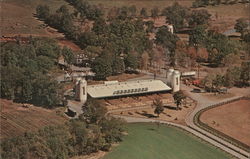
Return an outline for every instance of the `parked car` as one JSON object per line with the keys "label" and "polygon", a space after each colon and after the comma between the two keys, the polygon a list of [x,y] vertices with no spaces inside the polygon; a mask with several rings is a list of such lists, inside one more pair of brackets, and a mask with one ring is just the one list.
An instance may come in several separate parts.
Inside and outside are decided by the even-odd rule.
{"label": "parked car", "polygon": [[219,88],[218,91],[220,93],[227,93],[227,88],[223,87],[224,88]]}
{"label": "parked car", "polygon": [[195,88],[190,92],[199,93],[205,93],[206,91],[201,89]]}

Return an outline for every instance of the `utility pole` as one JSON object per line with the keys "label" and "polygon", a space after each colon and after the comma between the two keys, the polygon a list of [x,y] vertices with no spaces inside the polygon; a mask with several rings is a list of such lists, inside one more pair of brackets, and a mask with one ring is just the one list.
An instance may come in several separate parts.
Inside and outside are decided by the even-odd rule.
{"label": "utility pole", "polygon": [[[194,45],[196,52],[196,57],[198,57],[198,44],[196,43],[194,43]],[[197,61],[197,66],[198,78],[199,80],[199,75],[200,69],[199,71],[200,67],[200,65]]]}

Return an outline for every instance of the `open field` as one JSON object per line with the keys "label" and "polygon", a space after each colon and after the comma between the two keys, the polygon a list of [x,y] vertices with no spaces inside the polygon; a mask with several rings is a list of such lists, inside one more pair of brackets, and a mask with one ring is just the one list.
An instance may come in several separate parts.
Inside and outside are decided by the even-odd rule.
{"label": "open field", "polygon": [[[40,4],[45,4],[49,5],[50,9],[53,11],[60,7],[63,4],[68,4],[63,0],[45,0],[47,1],[41,0],[4,0],[0,2],[1,9],[0,10],[1,18],[1,22],[0,27],[2,36],[3,35],[8,36],[16,34],[31,34],[34,36],[46,36],[55,37],[62,36],[62,34],[60,34],[52,29],[43,25],[43,22],[41,22],[34,17],[36,6]],[[72,7],[68,5],[70,9]]]}
{"label": "open field", "polygon": [[[207,9],[212,16],[213,21],[209,24],[212,25],[209,27],[217,30],[221,32],[223,32],[229,29],[233,29],[236,22],[235,21],[240,18],[245,18],[249,19],[250,11],[250,5],[248,4],[237,4],[233,5],[225,5],[213,6],[209,6],[203,9]],[[217,19],[216,17],[217,15]]]}
{"label": "open field", "polygon": [[124,137],[124,141],[122,142],[102,159],[141,159],[185,159],[229,159],[230,157],[225,153],[219,150],[212,146],[205,143],[199,139],[177,128],[170,127],[162,125],[158,128],[156,124],[151,124],[142,123],[138,124],[130,124],[127,126],[128,132],[128,136]]}
{"label": "open field", "polygon": [[150,9],[154,8],[155,7],[159,7],[157,8],[162,9],[171,5],[175,2],[177,2],[182,5],[185,6],[190,7],[192,4],[193,0],[104,0],[106,1],[100,0],[87,0],[92,4],[99,4],[103,5],[105,9],[108,9],[114,7],[130,6],[134,5],[138,8],[136,9],[147,8],[148,8],[148,13],[150,13]]}
{"label": "open field", "polygon": [[35,131],[45,126],[52,125],[61,124],[65,122],[67,118],[60,115],[59,116],[60,113],[54,110],[50,110],[34,106],[24,107],[20,104],[14,103],[9,100],[2,99],[0,100],[1,112],[1,117],[0,121],[1,129],[1,135],[0,139],[7,138],[9,138],[20,135],[28,131]]}
{"label": "open field", "polygon": [[248,100],[244,99],[217,107],[204,112],[201,116],[200,119],[203,123],[205,123],[209,126],[225,134],[242,142],[250,146],[250,129],[249,124],[250,126],[250,100]]}

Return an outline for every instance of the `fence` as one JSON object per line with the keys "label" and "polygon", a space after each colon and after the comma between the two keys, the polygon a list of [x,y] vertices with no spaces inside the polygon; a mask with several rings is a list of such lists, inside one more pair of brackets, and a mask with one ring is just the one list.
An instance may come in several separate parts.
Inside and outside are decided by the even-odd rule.
{"label": "fence", "polygon": [[232,99],[227,101],[215,104],[205,108],[199,111],[195,116],[193,120],[194,120],[195,125],[196,125],[201,128],[205,130],[222,139],[248,152],[250,152],[250,146],[247,145],[238,140],[231,137],[215,129],[200,121],[200,116],[206,111],[213,108],[227,104],[240,100],[245,99],[250,100],[250,98],[248,97],[240,97],[238,98]]}

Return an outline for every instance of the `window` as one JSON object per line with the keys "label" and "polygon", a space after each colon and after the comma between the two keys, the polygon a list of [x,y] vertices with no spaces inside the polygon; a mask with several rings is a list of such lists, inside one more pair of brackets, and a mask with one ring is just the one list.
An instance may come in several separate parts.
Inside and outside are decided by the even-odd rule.
{"label": "window", "polygon": [[176,85],[178,85],[179,81],[178,82],[178,77],[176,77]]}

